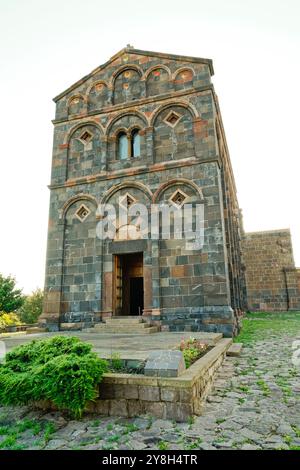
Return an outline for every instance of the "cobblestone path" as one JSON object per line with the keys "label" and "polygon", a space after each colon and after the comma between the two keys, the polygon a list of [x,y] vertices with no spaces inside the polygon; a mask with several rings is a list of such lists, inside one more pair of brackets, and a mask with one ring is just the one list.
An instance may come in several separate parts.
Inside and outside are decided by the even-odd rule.
{"label": "cobblestone path", "polygon": [[0,407],[0,448],[23,449],[160,449],[249,449],[300,449],[300,367],[292,364],[292,344],[296,339],[300,340],[300,331],[274,335],[262,340],[258,340],[245,346],[241,356],[237,358],[227,358],[217,375],[215,386],[204,407],[203,415],[184,424],[147,417],[132,419],[116,419],[93,416],[87,416],[81,421],[71,421],[59,413],[45,413],[34,411],[27,407]]}

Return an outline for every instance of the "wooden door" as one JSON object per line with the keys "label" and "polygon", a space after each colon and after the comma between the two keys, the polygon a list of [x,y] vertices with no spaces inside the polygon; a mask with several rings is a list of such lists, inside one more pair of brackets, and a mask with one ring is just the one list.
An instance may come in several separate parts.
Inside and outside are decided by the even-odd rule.
{"label": "wooden door", "polygon": [[122,309],[123,287],[123,278],[122,259],[121,257],[116,255],[114,261],[115,261],[114,272],[114,312],[117,316],[122,314]]}

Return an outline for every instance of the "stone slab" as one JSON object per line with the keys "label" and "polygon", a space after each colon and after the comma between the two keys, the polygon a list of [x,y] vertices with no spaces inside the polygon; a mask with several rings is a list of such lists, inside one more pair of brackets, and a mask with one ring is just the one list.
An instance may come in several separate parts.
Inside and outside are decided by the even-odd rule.
{"label": "stone slab", "polygon": [[240,356],[242,350],[243,344],[241,343],[233,343],[227,351],[227,356],[234,356],[232,357]]}
{"label": "stone slab", "polygon": [[177,377],[181,375],[186,369],[183,354],[181,351],[175,350],[160,350],[156,351],[152,351],[149,356],[149,357],[145,366],[144,374],[147,376],[172,377]]}

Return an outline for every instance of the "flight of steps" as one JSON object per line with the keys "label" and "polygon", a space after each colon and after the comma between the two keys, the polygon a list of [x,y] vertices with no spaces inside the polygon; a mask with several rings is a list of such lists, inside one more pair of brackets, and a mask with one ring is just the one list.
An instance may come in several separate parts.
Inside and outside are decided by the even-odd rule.
{"label": "flight of steps", "polygon": [[116,317],[107,318],[104,323],[96,324],[93,330],[94,332],[105,333],[110,333],[123,334],[121,333],[130,334],[147,334],[154,333],[158,332],[158,326],[152,326],[145,322],[142,317],[136,316],[114,316]]}

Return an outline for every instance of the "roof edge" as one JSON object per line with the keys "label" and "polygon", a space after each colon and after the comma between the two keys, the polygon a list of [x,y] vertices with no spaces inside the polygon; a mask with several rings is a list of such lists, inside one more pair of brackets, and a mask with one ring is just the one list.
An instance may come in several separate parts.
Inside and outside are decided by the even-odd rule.
{"label": "roof edge", "polygon": [[124,53],[133,53],[139,55],[143,55],[153,57],[169,58],[177,60],[181,60],[194,63],[204,63],[208,65],[210,70],[211,76],[214,76],[213,61],[210,59],[200,58],[196,57],[165,53],[150,51],[146,51],[138,49],[134,49],[133,47],[125,47],[111,57],[108,61],[92,70],[89,74],[86,75],[76,82],[59,94],[53,98],[53,101],[56,102],[68,93],[82,84],[87,80],[93,75],[109,65],[113,61],[118,58]]}

